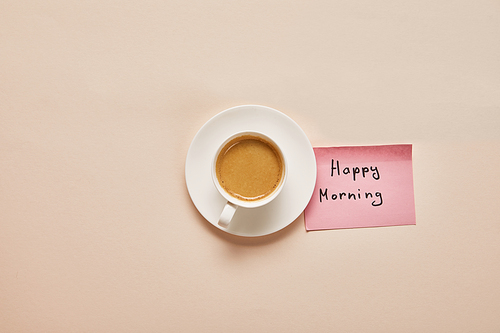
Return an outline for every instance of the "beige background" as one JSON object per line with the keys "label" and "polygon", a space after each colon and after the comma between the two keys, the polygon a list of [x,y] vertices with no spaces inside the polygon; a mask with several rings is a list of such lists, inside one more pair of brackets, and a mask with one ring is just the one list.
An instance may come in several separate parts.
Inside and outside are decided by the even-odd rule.
{"label": "beige background", "polygon": [[[500,3],[496,1],[206,1],[0,1],[0,332],[500,332]],[[268,105],[290,115],[304,130],[314,146],[401,143],[413,143],[417,226],[305,232],[303,215],[281,232],[253,240],[223,234],[203,219],[190,200],[184,181],[184,159],[193,136],[208,119],[228,107],[248,103]]]}

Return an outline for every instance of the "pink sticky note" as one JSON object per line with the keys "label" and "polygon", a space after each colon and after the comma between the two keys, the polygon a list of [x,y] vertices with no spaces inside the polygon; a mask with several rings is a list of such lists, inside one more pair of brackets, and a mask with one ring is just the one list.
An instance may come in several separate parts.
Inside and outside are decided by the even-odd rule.
{"label": "pink sticky note", "polygon": [[408,225],[416,224],[414,197],[412,165],[412,144],[396,145],[335,147],[328,147],[314,148],[317,165],[317,178],[316,185],[312,198],[305,210],[305,217],[306,231],[317,230],[348,228]]}

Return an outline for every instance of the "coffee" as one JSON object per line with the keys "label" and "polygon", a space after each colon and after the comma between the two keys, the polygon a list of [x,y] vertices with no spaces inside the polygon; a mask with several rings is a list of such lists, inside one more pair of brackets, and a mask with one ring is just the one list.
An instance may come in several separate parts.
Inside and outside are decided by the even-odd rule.
{"label": "coffee", "polygon": [[216,173],[219,184],[224,190],[232,196],[245,201],[255,201],[265,198],[270,195],[279,187],[283,177],[284,171],[284,162],[282,157],[278,150],[270,143],[263,138],[252,135],[242,135],[230,141],[223,147],[218,156],[216,162]]}

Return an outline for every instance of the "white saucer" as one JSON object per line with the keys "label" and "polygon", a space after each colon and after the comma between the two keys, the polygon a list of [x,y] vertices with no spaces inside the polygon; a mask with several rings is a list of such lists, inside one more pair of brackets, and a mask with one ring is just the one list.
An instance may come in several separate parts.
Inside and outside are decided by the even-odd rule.
{"label": "white saucer", "polygon": [[[198,132],[192,142],[187,154],[185,169],[185,174],[188,191],[195,206],[205,219],[219,229],[235,235],[250,237],[267,235],[278,231],[292,223],[303,211],[311,198],[316,183],[316,161],[312,146],[304,132],[291,118],[276,110],[268,107],[255,105],[245,105],[231,108],[219,113],[207,122]],[[287,180],[279,196],[267,205],[257,208],[239,208],[227,229],[221,228],[217,223],[226,201],[218,191],[212,181],[211,170],[212,159],[218,148],[228,136],[236,132],[247,130],[259,131],[269,136],[280,146],[288,161],[288,172]]]}

